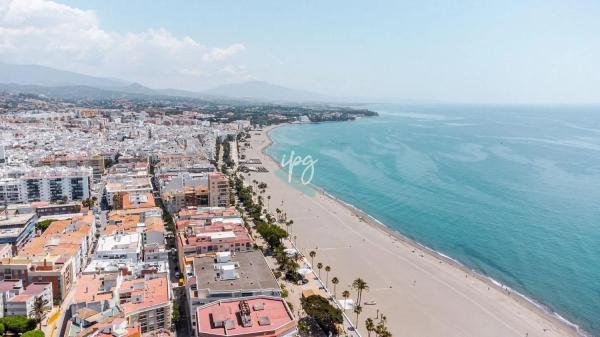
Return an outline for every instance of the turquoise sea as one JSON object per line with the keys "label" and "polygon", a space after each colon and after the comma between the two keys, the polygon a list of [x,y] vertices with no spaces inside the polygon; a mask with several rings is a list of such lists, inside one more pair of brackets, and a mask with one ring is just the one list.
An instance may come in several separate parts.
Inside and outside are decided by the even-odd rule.
{"label": "turquoise sea", "polygon": [[270,133],[275,143],[266,151],[278,161],[292,150],[299,155],[312,155],[316,160],[313,183],[339,198],[363,210],[404,235],[455,259],[477,271],[507,285],[548,308],[592,334],[600,336],[600,107],[548,106],[401,105],[382,104],[368,107],[380,113],[379,117],[362,119],[357,121],[293,125],[275,129]]}

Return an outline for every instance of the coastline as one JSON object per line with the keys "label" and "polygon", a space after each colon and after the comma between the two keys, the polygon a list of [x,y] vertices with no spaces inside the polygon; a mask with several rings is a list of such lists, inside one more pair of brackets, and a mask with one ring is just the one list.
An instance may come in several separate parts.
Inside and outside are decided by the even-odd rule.
{"label": "coastline", "polygon": [[[430,259],[437,260],[440,265],[445,264],[464,275],[471,282],[475,281],[479,283],[477,287],[487,287],[488,293],[492,289],[498,293],[501,301],[511,302],[510,309],[526,310],[532,313],[532,321],[542,326],[549,325],[553,328],[540,328],[543,336],[554,335],[550,333],[555,331],[557,336],[589,336],[576,325],[568,321],[546,307],[491,278],[469,268],[458,261],[411,239],[394,230],[357,207],[338,198],[319,187],[311,184],[311,186],[321,198],[324,198],[338,205],[352,214],[361,223],[366,223],[371,228],[391,239],[393,245],[401,244],[407,247],[413,254],[417,251],[422,259],[425,255]],[[281,124],[265,128],[260,132],[266,139],[260,145],[260,154],[269,162],[269,166],[280,168],[280,164],[265,151],[273,144],[270,133],[273,129],[286,126],[291,124]],[[535,336],[537,331],[523,333],[522,335]],[[270,172],[276,179],[280,179],[275,174]],[[257,178],[262,177],[257,174]],[[477,334],[483,336],[487,334]],[[516,336],[521,334],[514,334]]]}

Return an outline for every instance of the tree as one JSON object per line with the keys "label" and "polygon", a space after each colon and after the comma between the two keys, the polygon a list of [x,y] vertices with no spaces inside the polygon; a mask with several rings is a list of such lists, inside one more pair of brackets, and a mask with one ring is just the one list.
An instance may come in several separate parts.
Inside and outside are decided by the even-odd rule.
{"label": "tree", "polygon": [[172,323],[175,324],[179,323],[179,322],[181,319],[180,307],[177,301],[174,301],[173,304],[172,319]]}
{"label": "tree", "polygon": [[362,293],[364,290],[368,290],[369,288],[367,284],[363,279],[359,278],[358,278],[353,281],[352,286],[353,288],[357,290],[357,304],[360,305],[362,298]]}
{"label": "tree", "polygon": [[40,296],[39,296],[34,299],[33,307],[31,311],[30,315],[34,317],[37,322],[40,329],[41,329],[41,325],[43,320],[45,319],[47,312],[49,312],[51,308],[49,305],[49,301]]}
{"label": "tree", "polygon": [[309,252],[309,256],[311,257],[311,266],[314,266],[314,257],[316,256],[316,252],[313,250]]}
{"label": "tree", "polygon": [[0,323],[4,325],[5,329],[16,334],[23,333],[35,329],[37,325],[35,319],[30,319],[23,315],[16,315],[14,316],[7,316],[0,319]]}
{"label": "tree", "polygon": [[20,336],[22,337],[45,337],[45,335],[43,331],[39,330],[30,330],[32,331],[25,332],[25,333]]}
{"label": "tree", "polygon": [[54,219],[48,219],[36,223],[36,230],[38,230],[42,232],[43,233],[49,226],[52,222],[57,221]]}
{"label": "tree", "polygon": [[257,224],[256,228],[258,232],[263,238],[267,243],[271,249],[281,246],[281,240],[287,237],[288,235],[286,231],[275,225],[263,223]]}
{"label": "tree", "polygon": [[341,324],[343,321],[341,310],[330,304],[328,300],[318,295],[313,295],[306,298],[301,298],[301,303],[304,310],[307,314],[313,318],[325,333],[327,335],[331,333],[333,335],[337,335],[337,331],[336,324]]}
{"label": "tree", "polygon": [[337,277],[333,277],[332,280],[331,279],[334,289],[334,298],[337,297],[336,288],[337,284],[339,283],[339,279]]}
{"label": "tree", "polygon": [[350,292],[348,290],[344,290],[342,294],[343,298],[345,299],[344,302],[344,310],[346,309],[347,301],[347,300],[350,296]]}
{"label": "tree", "polygon": [[367,318],[365,322],[366,329],[368,333],[368,337],[370,337],[372,331],[373,332],[375,330],[375,326],[374,322],[371,318]]}
{"label": "tree", "polygon": [[271,197],[269,194],[267,197],[267,208],[270,212],[270,203]]}
{"label": "tree", "polygon": [[309,324],[304,319],[300,319],[298,322],[298,329],[300,333],[307,333],[309,330]]}
{"label": "tree", "polygon": [[362,306],[358,305],[356,305],[354,309],[354,313],[356,313],[356,328],[358,328],[359,322],[358,317],[359,319],[359,316],[362,311]]}
{"label": "tree", "polygon": [[325,267],[326,275],[326,286],[328,289],[329,275],[330,270],[331,272],[331,267],[329,265]]}
{"label": "tree", "polygon": [[323,265],[320,261],[317,265],[319,276],[320,279],[321,277],[321,270],[323,267]]}

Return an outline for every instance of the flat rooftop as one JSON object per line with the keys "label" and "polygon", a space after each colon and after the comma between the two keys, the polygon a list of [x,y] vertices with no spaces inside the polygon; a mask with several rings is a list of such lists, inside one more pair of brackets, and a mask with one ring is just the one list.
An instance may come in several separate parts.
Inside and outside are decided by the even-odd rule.
{"label": "flat rooftop", "polygon": [[36,214],[34,213],[29,213],[27,214],[10,215],[7,220],[3,217],[0,218],[0,228],[5,227],[25,226]]}
{"label": "flat rooftop", "polygon": [[[279,298],[263,296],[253,297],[242,300],[223,300],[210,303],[197,309],[198,327],[197,327],[199,334],[231,336],[242,335],[254,335],[256,336],[264,334],[269,335],[269,333],[279,329],[284,330],[293,328],[296,324],[293,316],[290,312],[283,299]],[[249,310],[246,315],[247,320],[246,324],[242,324],[242,307],[241,302],[244,302]]]}
{"label": "flat rooftop", "polygon": [[[198,257],[193,259],[194,272],[197,282],[197,290],[208,289],[212,292],[217,291],[256,290],[257,289],[275,289],[279,290],[279,286],[271,270],[267,264],[264,257],[260,251],[250,251],[246,252],[238,252],[231,255],[231,261],[220,264],[216,263],[216,255],[210,255]],[[216,274],[221,272],[214,265],[226,265],[236,263],[235,273],[239,276],[235,279],[229,280],[221,280]]]}

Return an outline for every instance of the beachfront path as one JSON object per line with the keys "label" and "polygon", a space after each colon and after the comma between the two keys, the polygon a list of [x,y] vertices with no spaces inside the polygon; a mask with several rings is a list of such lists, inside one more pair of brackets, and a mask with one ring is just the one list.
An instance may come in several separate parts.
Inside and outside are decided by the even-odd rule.
{"label": "beachfront path", "polygon": [[[377,301],[377,306],[366,305],[360,317],[360,332],[367,337],[364,321],[367,317],[375,318],[377,309],[387,317],[389,328],[395,337],[442,337],[577,336],[576,332],[553,317],[548,315],[501,289],[481,280],[462,269],[408,243],[399,240],[377,227],[365,223],[348,208],[334,200],[319,193],[309,196],[292,187],[274,174],[279,165],[260,151],[271,143],[266,134],[269,128],[259,132],[251,131],[250,148],[243,151],[247,158],[259,158],[270,172],[245,174],[243,178],[265,182],[268,186],[266,195],[271,195],[270,210],[273,214],[276,207],[282,208],[293,221],[292,231],[297,237],[297,245],[307,257],[310,250],[316,250],[315,266],[318,261],[332,267],[329,278],[336,276],[341,280],[337,287],[338,298],[343,290],[351,290],[352,298],[356,298],[356,292],[352,291],[350,285],[353,279],[360,277],[366,280],[370,287],[369,291],[363,294],[363,301]],[[348,311],[349,316],[354,320],[356,316]]]}

